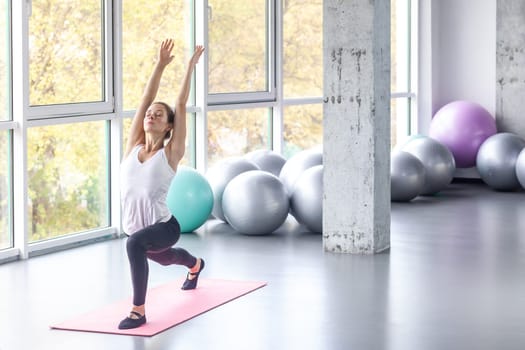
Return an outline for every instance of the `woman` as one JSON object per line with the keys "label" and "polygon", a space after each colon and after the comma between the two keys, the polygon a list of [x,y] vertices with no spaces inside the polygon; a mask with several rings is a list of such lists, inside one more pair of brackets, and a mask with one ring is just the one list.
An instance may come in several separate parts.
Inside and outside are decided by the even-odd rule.
{"label": "woman", "polygon": [[186,123],[186,105],[189,95],[193,70],[204,50],[203,46],[196,46],[195,51],[189,62],[175,106],[175,112],[164,102],[154,102],[163,72],[173,59],[172,52],[175,43],[170,38],[162,42],[154,70],[148,82],[132,123],[121,168],[121,189],[123,224],[124,230],[129,237],[126,246],[130,265],[133,289],[133,303],[130,315],[120,322],[119,329],[129,329],[139,327],[146,322],[145,305],[148,277],[148,258],[163,265],[177,264],[186,266],[189,270],[182,289],[187,290],[196,288],[199,275],[205,265],[204,260],[193,256],[182,248],[171,248],[180,238],[180,225],[170,213],[165,202],[166,195],[179,163],[185,153]]}

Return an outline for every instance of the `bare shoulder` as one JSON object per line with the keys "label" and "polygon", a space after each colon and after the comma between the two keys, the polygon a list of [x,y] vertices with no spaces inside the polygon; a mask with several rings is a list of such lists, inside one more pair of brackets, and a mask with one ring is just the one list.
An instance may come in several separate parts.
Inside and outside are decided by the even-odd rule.
{"label": "bare shoulder", "polygon": [[140,146],[143,146],[144,143],[142,142],[135,142],[137,143],[132,143],[127,145],[122,157],[123,160],[127,158],[133,151],[136,148]]}

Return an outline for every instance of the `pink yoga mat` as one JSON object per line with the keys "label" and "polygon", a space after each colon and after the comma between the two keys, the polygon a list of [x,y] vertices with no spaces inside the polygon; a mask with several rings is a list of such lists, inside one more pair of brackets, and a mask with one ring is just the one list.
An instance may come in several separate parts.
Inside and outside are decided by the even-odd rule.
{"label": "pink yoga mat", "polygon": [[148,290],[146,305],[146,311],[147,323],[137,328],[129,330],[118,330],[118,323],[129,314],[132,299],[126,299],[60,323],[50,325],[55,329],[142,336],[152,336],[212,309],[260,288],[265,286],[267,282],[222,280],[210,279],[200,279],[198,289],[187,291],[180,290],[183,280],[176,281]]}

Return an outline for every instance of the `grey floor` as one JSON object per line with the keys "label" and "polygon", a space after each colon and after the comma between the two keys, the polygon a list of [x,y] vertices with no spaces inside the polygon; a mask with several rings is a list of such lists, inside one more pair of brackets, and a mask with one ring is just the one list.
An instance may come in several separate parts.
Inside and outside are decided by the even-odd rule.
{"label": "grey floor", "polygon": [[[446,349],[525,349],[525,192],[501,193],[492,191],[481,184],[454,184],[438,196],[421,198],[409,203],[400,203],[392,205],[391,249],[386,253],[372,256],[338,255],[323,252],[320,235],[309,233],[289,219],[278,232],[270,236],[250,237],[237,234],[226,225],[211,220],[196,234],[184,234],[179,244],[206,258],[207,266],[202,278],[267,280],[267,286],[150,338],[50,330],[48,325],[127,297],[131,291],[123,239],[108,241],[0,266],[0,350],[53,349],[117,349],[121,350],[216,349],[368,349],[417,350]],[[186,273],[181,267],[164,267],[151,264],[150,287],[181,277]]]}

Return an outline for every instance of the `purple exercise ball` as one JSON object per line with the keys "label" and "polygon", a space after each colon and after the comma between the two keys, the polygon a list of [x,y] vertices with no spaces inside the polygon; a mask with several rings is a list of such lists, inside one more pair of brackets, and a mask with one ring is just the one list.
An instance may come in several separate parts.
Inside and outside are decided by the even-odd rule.
{"label": "purple exercise ball", "polygon": [[478,151],[482,143],[489,137],[497,133],[496,122],[492,115],[484,108],[479,104],[467,101],[455,101],[444,106],[436,112],[431,122],[429,132],[429,136],[435,139],[447,147],[453,155],[458,168],[466,168],[475,166]]}

